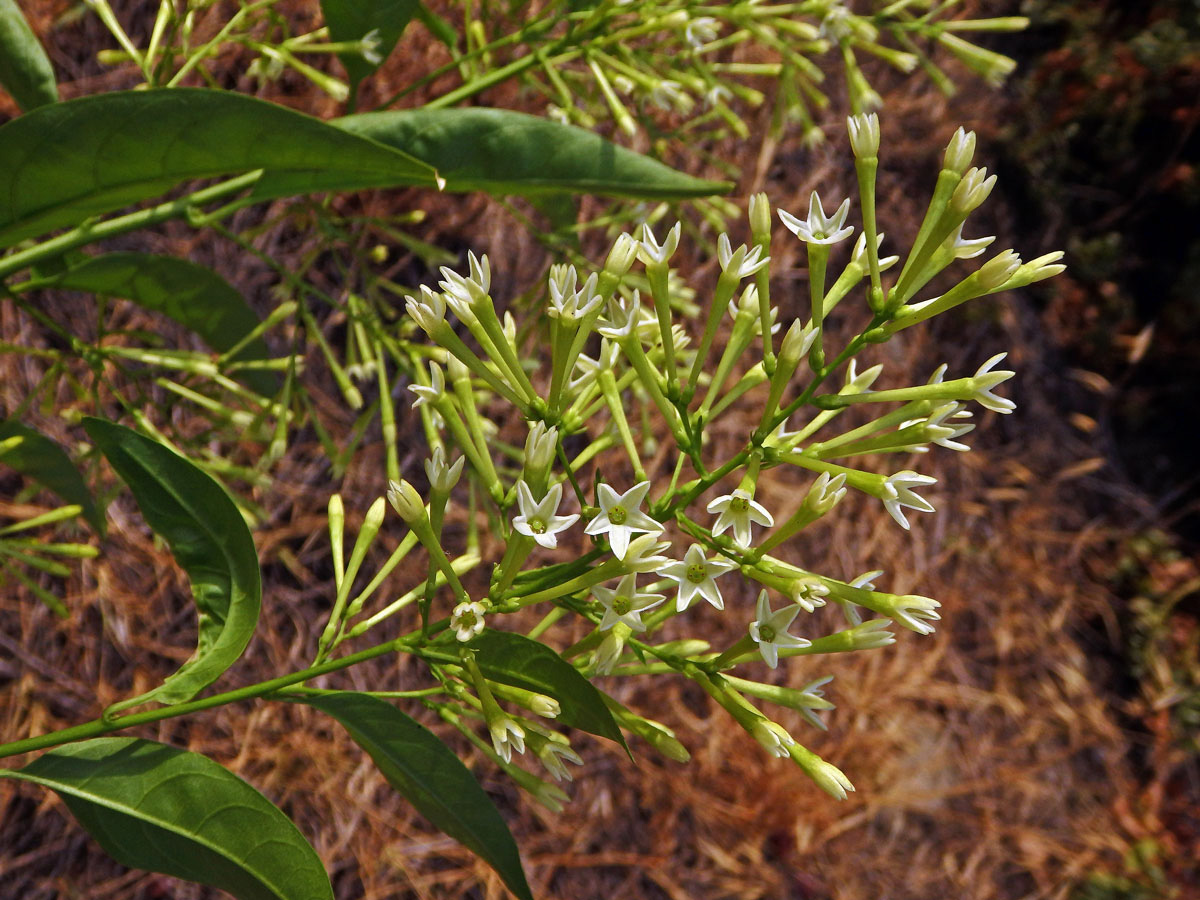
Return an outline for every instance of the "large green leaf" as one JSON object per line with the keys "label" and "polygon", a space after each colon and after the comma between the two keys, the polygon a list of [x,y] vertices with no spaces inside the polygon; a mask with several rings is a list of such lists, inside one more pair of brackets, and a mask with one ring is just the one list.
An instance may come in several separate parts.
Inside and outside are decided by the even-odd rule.
{"label": "large green leaf", "polygon": [[[375,51],[381,59],[386,59],[391,53],[404,30],[417,11],[419,0],[321,0],[321,8],[332,40],[338,42],[360,41],[373,31],[377,42]],[[356,88],[359,82],[374,72],[380,63],[373,63],[356,53],[343,53],[338,55],[350,78],[352,87]]]}
{"label": "large green leaf", "polygon": [[367,112],[332,120],[339,127],[399,149],[436,168],[450,191],[482,190],[495,194],[530,194],[565,191],[647,199],[665,199],[704,196],[727,192],[731,184],[699,179],[677,171],[653,159],[621,147],[587,130],[510,110],[480,108]]}
{"label": "large green leaf", "polygon": [[14,0],[0,0],[0,85],[9,92],[23,110],[29,110],[42,105],[57,102],[58,95],[54,72],[43,48]]}
{"label": "large green leaf", "polygon": [[193,656],[157,688],[114,707],[123,708],[153,700],[168,705],[187,701],[218,678],[242,653],[255,630],[261,603],[261,580],[256,551],[249,530],[232,500],[215,480],[172,450],[121,425],[94,418],[84,419],[85,430],[121,478],[128,484],[149,526],[166,541],[176,559],[190,579],[198,616],[198,647]]}
{"label": "large green leaf", "polygon": [[105,93],[41,107],[0,126],[0,247],[155,196],[181,181],[269,168],[287,177],[255,192],[264,197],[331,189],[353,189],[401,184],[434,184],[433,172],[426,165],[401,152],[284,107],[239,94],[200,89],[175,89]]}
{"label": "large green leaf", "polygon": [[438,828],[476,853],[497,871],[513,893],[524,900],[532,900],[514,839],[498,810],[463,763],[433,733],[385,701],[361,693],[341,692],[304,699],[310,705],[337,719],[347,730],[355,742],[369,754],[390,784]]}
{"label": "large green leaf", "polygon": [[19,771],[0,770],[0,775],[42,785],[56,791],[85,829],[120,863],[131,868],[150,870],[221,888],[240,900],[333,900],[332,886],[318,856],[292,822],[254,788],[212,760],[201,755],[147,740],[120,737],[95,739],[52,749]]}
{"label": "large green leaf", "polygon": [[[259,324],[259,319],[237,290],[213,270],[179,258],[132,252],[120,252],[93,257],[73,266],[39,285],[126,298],[145,308],[162,313],[194,331],[218,352],[230,349]],[[243,376],[247,382],[262,394],[272,395],[278,387],[276,381],[269,373],[253,372]],[[237,360],[268,358],[266,343],[256,338],[237,354]]]}
{"label": "large green leaf", "polygon": [[84,516],[96,531],[103,535],[105,528],[105,521],[78,469],[60,445],[31,428],[13,420],[0,420],[0,442],[12,438],[21,438],[20,442],[0,455],[0,464],[8,466],[35,480],[68,503],[82,507]]}
{"label": "large green leaf", "polygon": [[628,750],[621,732],[597,689],[570,664],[546,645],[516,633],[497,631],[488,629],[471,641],[469,647],[475,651],[477,663],[484,674],[489,679],[551,696],[559,701],[562,710],[557,719],[565,724],[616,741]]}

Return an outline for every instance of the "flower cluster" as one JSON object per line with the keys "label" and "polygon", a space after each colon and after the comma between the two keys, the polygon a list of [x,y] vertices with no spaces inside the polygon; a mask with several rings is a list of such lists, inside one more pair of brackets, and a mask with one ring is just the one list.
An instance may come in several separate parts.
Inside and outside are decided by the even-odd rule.
{"label": "flower cluster", "polygon": [[[878,121],[869,114],[849,121],[864,228],[848,254],[850,199],[830,213],[815,192],[804,220],[780,210],[777,218],[808,252],[810,309],[792,322],[780,321],[767,278],[773,229],[766,196],[750,200],[751,242],[736,246],[725,233],[717,239],[718,279],[706,311],[695,324],[679,317],[681,291],[671,263],[681,244],[681,225],[620,236],[596,272],[558,264],[549,271],[544,338],[550,358],[531,362],[520,329],[493,304],[489,259],[469,254],[466,274],[445,268],[437,291],[427,286],[407,301],[412,322],[432,341],[412,373],[413,406],[431,442],[428,501],[408,482],[396,482],[388,495],[412,532],[397,560],[419,543],[429,555],[427,579],[365,625],[415,602],[421,611],[421,640],[433,647],[451,721],[484,720],[496,759],[527,787],[532,776],[512,767],[512,755],[530,747],[556,780],[565,777],[564,761],[580,762],[563,735],[500,704],[517,705],[542,718],[558,715],[558,699],[518,689],[474,660],[505,615],[533,607],[546,610],[527,638],[542,640],[565,617],[583,618],[587,633],[561,651],[582,675],[622,677],[673,672],[692,678],[773,756],[789,757],[835,797],[853,788],[841,772],[806,749],[754,701],[781,704],[824,728],[815,711],[833,706],[814,686],[802,691],[739,677],[731,671],[757,661],[775,670],[786,657],[882,648],[893,642],[892,624],[927,635],[939,617],[937,600],[878,589],[879,570],[842,579],[809,570],[795,560],[796,537],[831,513],[851,491],[876,499],[901,528],[910,529],[907,511],[934,512],[928,493],[937,479],[907,467],[882,474],[859,463],[869,455],[969,449],[960,439],[974,429],[971,403],[988,412],[1011,413],[1014,403],[995,392],[1014,372],[995,369],[1005,354],[993,355],[972,374],[951,378],[942,365],[921,385],[877,388],[883,367],[858,368],[859,355],[896,332],[975,298],[1033,282],[1062,270],[1057,253],[1026,263],[1007,249],[931,300],[920,293],[944,269],[979,256],[993,239],[963,237],[965,221],[991,189],[995,177],[970,166],[975,138],[960,130],[951,143],[923,223],[907,255],[881,256],[884,234],[876,229],[874,180],[879,144]],[[478,536],[453,560],[441,528],[459,474],[466,475],[471,505],[486,504],[502,551],[483,590],[468,591],[460,576],[483,561]],[[675,759],[687,754],[667,728],[632,713],[609,696],[605,705],[619,723]],[[687,612],[700,608],[735,619],[720,647],[696,638],[659,636],[685,627]],[[861,286],[862,330],[840,347],[825,333],[826,316]],[[528,424],[524,448],[501,445],[494,403],[509,403]],[[745,429],[740,450],[715,460],[708,438],[716,421],[723,430]],[[791,504],[778,501],[772,470],[792,470],[806,481]],[[826,606],[841,611],[845,626],[829,633]],[[559,795],[535,786],[535,795],[553,806]],[[454,600],[440,620],[438,598],[446,591]]]}

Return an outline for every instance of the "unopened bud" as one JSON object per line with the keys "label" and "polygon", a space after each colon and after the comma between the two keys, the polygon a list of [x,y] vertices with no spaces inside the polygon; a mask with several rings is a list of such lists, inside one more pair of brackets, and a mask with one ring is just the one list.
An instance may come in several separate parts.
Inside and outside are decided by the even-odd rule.
{"label": "unopened bud", "polygon": [[421,520],[426,516],[426,512],[423,500],[415,488],[407,480],[402,479],[398,482],[391,480],[387,496],[389,501],[406,523],[412,524]]}
{"label": "unopened bud", "polygon": [[1021,266],[1022,262],[1019,256],[1012,250],[1008,249],[994,257],[982,266],[978,272],[978,282],[979,288],[986,292],[994,291],[1009,281]]}
{"label": "unopened bud", "polygon": [[965,173],[973,157],[976,144],[976,136],[974,132],[967,132],[960,126],[952,138],[945,152],[943,168],[957,173],[961,175]]}
{"label": "unopened bud", "polygon": [[637,257],[637,253],[641,244],[626,233],[621,233],[615,242],[606,260],[604,268],[605,272],[616,277],[622,277],[629,271]]}
{"label": "unopened bud", "polygon": [[880,142],[879,121],[876,113],[865,113],[847,118],[847,122],[851,145],[856,158],[867,159],[877,157]]}

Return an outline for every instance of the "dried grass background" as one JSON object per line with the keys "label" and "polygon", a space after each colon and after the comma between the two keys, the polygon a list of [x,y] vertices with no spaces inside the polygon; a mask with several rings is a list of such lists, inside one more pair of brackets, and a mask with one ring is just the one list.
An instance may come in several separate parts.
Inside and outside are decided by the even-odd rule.
{"label": "dried grass background", "polygon": [[[928,496],[939,509],[902,533],[877,503],[851,498],[792,550],[805,565],[840,577],[886,568],[885,589],[931,595],[943,601],[941,627],[927,639],[898,629],[898,644],[880,651],[793,660],[776,676],[794,687],[831,673],[829,733],[819,734],[785,712],[778,717],[801,741],[842,768],[858,788],[844,803],[830,800],[790,763],[770,758],[688,682],[674,677],[619,686],[623,702],[674,727],[694,758],[680,766],[635,742],[636,767],[613,747],[576,735],[583,758],[566,811],[553,815],[522,797],[463,741],[450,738],[498,802],[517,836],[535,895],[546,900],[734,900],[1065,898],[1079,878],[1094,870],[1116,870],[1131,843],[1148,836],[1167,842],[1160,819],[1163,786],[1137,765],[1147,752],[1115,690],[1113,655],[1118,612],[1101,578],[1118,543],[1152,512],[1136,492],[1109,477],[1103,432],[1082,432],[1067,419],[1093,399],[1065,369],[1035,301],[1018,293],[952,315],[932,328],[907,331],[865,361],[885,363],[884,387],[922,379],[943,360],[962,373],[1004,348],[1019,376],[1005,388],[1019,406],[1010,418],[983,412],[970,454],[932,453],[910,464],[940,479]],[[253,703],[160,723],[137,733],[210,755],[248,780],[290,814],[326,861],[339,898],[502,898],[505,891],[487,867],[411,813],[341,730],[313,711],[284,704]],[[194,630],[186,583],[124,495],[110,507],[110,533],[99,559],[84,563],[67,587],[71,618],[63,623],[11,585],[0,599],[0,735],[11,740],[90,720],[108,703],[148,688],[189,654]],[[307,665],[332,595],[323,512],[330,491],[343,492],[352,526],[385,487],[380,436],[372,431],[345,480],[333,483],[317,442],[302,431],[269,490],[255,492],[270,519],[255,535],[265,567],[264,617],[250,650],[220,684],[231,687]],[[0,785],[0,898],[201,898],[215,893],[163,877],[125,871],[102,854],[50,793],[4,780]],[[882,226],[897,247],[914,233],[945,142],[958,122],[983,131],[979,162],[988,164],[987,134],[997,95],[963,77],[961,94],[950,104],[920,80],[891,79],[884,125]],[[392,191],[361,200],[367,209],[427,208],[425,240],[492,253],[497,297],[526,288],[544,257],[501,206],[483,198]],[[776,147],[719,147],[746,167],[734,198],[765,189],[777,206],[799,212],[814,186],[827,198],[852,194],[853,173],[837,115],[828,116],[829,146],[808,152],[789,137]],[[216,238],[172,225],[140,244],[215,266],[263,306],[271,284],[269,273]],[[100,72],[90,55],[109,40],[87,19],[48,38],[67,96],[123,87],[129,73]],[[779,233],[773,267],[784,316],[798,312],[807,293],[799,244]],[[421,684],[420,666],[403,661],[358,667],[329,682],[358,689],[400,689]],[[439,62],[439,50],[408,36],[374,86],[380,95]],[[0,410],[14,408],[37,381],[36,366],[0,356]],[[1028,256],[1051,250],[1037,234],[1013,234],[1000,188],[986,212],[999,240]],[[752,601],[748,590],[721,616],[706,610],[688,624],[719,642],[744,625]],[[303,86],[285,82],[275,99],[321,115],[337,110]],[[1,306],[0,339],[40,342],[29,320]],[[335,392],[313,386],[326,425],[347,428],[352,420]],[[797,501],[786,472],[760,488],[760,500],[775,511]],[[262,246],[282,259],[301,254],[312,238],[281,230]],[[135,32],[153,5],[131,2],[117,11]],[[45,297],[47,312],[66,321],[79,298]],[[44,29],[64,4],[28,4]],[[0,497],[12,497],[20,481],[0,472]],[[698,285],[713,283],[712,264],[691,268]],[[130,308],[122,314],[151,329],[164,326]],[[413,442],[404,463],[415,469],[425,450]],[[832,627],[834,617],[818,614],[812,633]],[[3,517],[30,511],[0,500]],[[61,439],[79,438],[57,422],[48,422]],[[295,3],[297,17],[316,5]]]}

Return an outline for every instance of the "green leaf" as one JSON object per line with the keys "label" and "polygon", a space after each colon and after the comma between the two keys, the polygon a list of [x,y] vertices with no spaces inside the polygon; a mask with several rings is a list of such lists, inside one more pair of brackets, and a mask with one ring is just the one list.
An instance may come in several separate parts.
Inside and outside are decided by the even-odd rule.
{"label": "green leaf", "polygon": [[518,112],[485,108],[383,111],[346,116],[331,123],[350,131],[399,149],[436,168],[450,191],[482,190],[495,194],[532,194],[564,191],[646,199],[673,199],[726,193],[732,184],[697,179],[633,151],[618,146],[587,130]]}
{"label": "green leaf", "polygon": [[54,72],[43,48],[14,0],[0,0],[0,83],[12,96],[24,111],[59,101]]}
{"label": "green leaf", "polygon": [[[404,30],[417,11],[418,0],[321,0],[321,9],[332,40],[336,42],[360,41],[373,30],[378,40],[376,51],[383,60],[391,54]],[[359,83],[375,71],[379,64],[370,62],[358,53],[343,53],[338,55],[350,78],[353,91]]]}
{"label": "green leaf", "polygon": [[[179,258],[141,253],[128,252],[107,254],[87,259],[40,283],[38,287],[51,287],[126,298],[147,309],[162,313],[195,332],[217,351],[227,351],[260,324],[259,319],[237,290],[213,270]],[[276,392],[279,383],[268,372],[250,372],[240,376],[259,393],[270,396]],[[260,360],[269,357],[264,340],[256,339],[237,353],[236,360]]]}
{"label": "green leaf", "polygon": [[18,771],[0,770],[0,775],[42,785],[56,791],[87,832],[116,860],[127,867],[158,872],[222,889],[240,900],[333,900],[332,886],[318,856],[293,823],[257,790],[212,760],[201,755],[147,740],[117,737],[94,739],[53,749]]}
{"label": "green leaf", "polygon": [[177,88],[100,94],[41,107],[0,126],[0,243],[0,247],[159,195],[180,181],[253,171],[266,167],[281,175],[264,189],[261,180],[254,193],[264,198],[309,191],[434,183],[431,169],[407,155],[295,111],[244,95],[201,89]]}
{"label": "green leaf", "polygon": [[0,464],[6,465],[35,480],[67,503],[82,507],[84,516],[96,532],[103,535],[105,531],[105,521],[78,469],[63,448],[56,442],[33,429],[14,420],[0,420],[0,442],[12,438],[21,438],[20,442],[0,455]]}
{"label": "green leaf", "polygon": [[194,655],[156,689],[112,707],[112,711],[151,701],[172,705],[187,701],[218,678],[242,653],[255,630],[261,603],[261,582],[256,550],[250,532],[232,500],[215,480],[172,450],[125,427],[99,419],[84,418],[84,429],[120,477],[128,484],[148,524],[167,544],[190,580],[198,615],[198,646]]}
{"label": "green leaf", "polygon": [[343,692],[307,698],[303,701],[340,721],[355,742],[369,754],[390,784],[439,829],[473,851],[495,869],[512,892],[523,900],[532,900],[514,839],[495,805],[456,755],[434,734],[387,702],[361,693]]}
{"label": "green leaf", "polygon": [[546,645],[518,634],[488,629],[470,642],[469,647],[475,651],[477,663],[485,676],[492,680],[548,695],[560,701],[561,711],[557,719],[567,725],[613,740],[629,751],[621,732],[597,689],[569,663]]}

